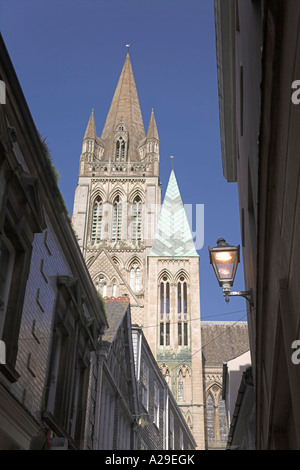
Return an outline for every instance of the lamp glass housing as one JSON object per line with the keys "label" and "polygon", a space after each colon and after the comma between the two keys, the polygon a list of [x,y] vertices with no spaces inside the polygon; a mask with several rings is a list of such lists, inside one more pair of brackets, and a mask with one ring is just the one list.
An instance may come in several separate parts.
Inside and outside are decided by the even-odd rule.
{"label": "lamp glass housing", "polygon": [[238,263],[239,263],[239,254],[240,246],[231,246],[226,243],[224,239],[219,239],[217,242],[217,246],[213,248],[209,248],[210,262],[212,265],[216,275],[218,281],[221,288],[225,283],[231,286],[233,285]]}

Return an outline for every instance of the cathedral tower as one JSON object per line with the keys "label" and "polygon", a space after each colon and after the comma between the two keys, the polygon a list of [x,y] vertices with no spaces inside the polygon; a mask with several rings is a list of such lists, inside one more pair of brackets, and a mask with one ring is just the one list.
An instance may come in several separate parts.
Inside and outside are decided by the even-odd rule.
{"label": "cathedral tower", "polygon": [[203,449],[205,445],[204,428],[204,410],[200,312],[199,273],[199,257],[196,251],[174,171],[172,170],[166,191],[152,248],[148,257],[148,275],[147,308],[149,312],[156,312],[156,322],[149,316],[147,317],[146,330],[145,334],[163,375],[168,382],[176,400],[191,429],[199,449]]}
{"label": "cathedral tower", "polygon": [[132,321],[142,328],[153,353],[191,429],[200,450],[205,448],[204,426],[200,314],[199,274],[199,257],[195,249],[190,229],[181,198],[174,171],[172,169],[162,208],[159,174],[159,138],[153,109],[151,113],[147,133],[145,131],[129,54],[128,53],[116,88],[101,136],[97,137],[94,110],[91,113],[83,140],[79,168],[79,177],[74,200],[73,224],[82,252],[95,285],[103,297],[118,296],[126,294],[130,297]]}
{"label": "cathedral tower", "polygon": [[94,111],[92,111],[83,139],[79,170],[79,179],[75,194],[72,222],[83,254],[95,284],[103,296],[129,295],[132,309],[133,322],[143,325],[145,309],[144,301],[146,285],[146,271],[147,256],[152,245],[154,233],[158,218],[161,201],[161,193],[159,177],[159,139],[153,109],[151,113],[148,130],[146,136],[129,54],[128,53],[114,94],[101,137],[96,134]]}

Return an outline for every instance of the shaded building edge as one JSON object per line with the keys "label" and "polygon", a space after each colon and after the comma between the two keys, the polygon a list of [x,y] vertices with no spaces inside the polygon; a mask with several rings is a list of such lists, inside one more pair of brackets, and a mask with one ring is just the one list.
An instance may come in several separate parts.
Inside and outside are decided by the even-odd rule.
{"label": "shaded building edge", "polygon": [[255,391],[255,427],[251,441],[257,450],[300,449],[300,421],[298,393],[300,377],[298,364],[292,361],[293,343],[299,336],[299,265],[293,261],[299,257],[299,124],[299,105],[294,85],[300,74],[299,45],[300,6],[298,1],[251,1],[215,0],[215,18],[222,164],[224,176],[228,182],[236,182],[238,190],[245,286],[247,290],[252,289],[254,298],[254,309],[248,308],[248,321],[253,380]]}

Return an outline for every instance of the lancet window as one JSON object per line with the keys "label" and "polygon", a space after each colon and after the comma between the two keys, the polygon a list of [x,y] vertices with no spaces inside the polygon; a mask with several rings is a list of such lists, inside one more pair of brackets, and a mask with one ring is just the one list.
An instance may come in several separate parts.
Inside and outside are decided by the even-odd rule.
{"label": "lancet window", "polygon": [[95,283],[96,289],[102,296],[102,297],[106,297],[107,293],[107,282],[104,276],[102,275],[100,275],[96,281]]}
{"label": "lancet window", "polygon": [[117,241],[121,240],[121,236],[122,218],[122,204],[120,196],[119,195],[115,197],[113,204],[113,210],[112,237],[112,241]]}
{"label": "lancet window", "polygon": [[188,325],[187,321],[188,303],[188,294],[186,278],[182,275],[179,279],[177,285],[177,303],[178,325],[178,346],[188,346]]}
{"label": "lancet window", "polygon": [[112,295],[113,297],[117,297],[117,281],[115,280],[113,280],[112,285]]}
{"label": "lancet window", "polygon": [[164,275],[161,280],[159,288],[160,308],[160,346],[170,346],[170,282],[168,276]]}
{"label": "lancet window", "polygon": [[140,266],[138,262],[135,261],[131,264],[129,272],[130,274],[130,287],[135,291],[139,291],[141,288],[141,271]]}
{"label": "lancet window", "polygon": [[126,155],[127,149],[126,142],[123,137],[120,136],[116,141],[115,154],[115,161],[122,162],[126,161]]}
{"label": "lancet window", "polygon": [[135,243],[139,243],[141,242],[142,234],[142,202],[141,197],[137,195],[134,200],[133,203],[132,209],[133,213],[132,224],[132,242]]}
{"label": "lancet window", "polygon": [[92,234],[91,238],[92,244],[99,243],[101,240],[102,221],[103,215],[103,204],[102,200],[100,196],[97,196],[97,197],[94,202],[93,208],[92,223]]}

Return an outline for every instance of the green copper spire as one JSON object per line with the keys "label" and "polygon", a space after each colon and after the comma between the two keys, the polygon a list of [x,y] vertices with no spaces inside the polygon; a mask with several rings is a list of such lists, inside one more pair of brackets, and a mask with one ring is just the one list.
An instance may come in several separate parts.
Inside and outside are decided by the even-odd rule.
{"label": "green copper spire", "polygon": [[188,221],[184,208],[175,175],[172,169],[170,176],[160,215],[156,232],[152,248],[149,256],[154,257],[198,257],[193,240],[190,227]]}

